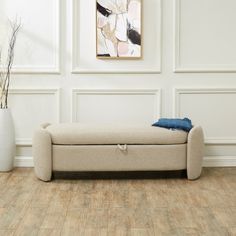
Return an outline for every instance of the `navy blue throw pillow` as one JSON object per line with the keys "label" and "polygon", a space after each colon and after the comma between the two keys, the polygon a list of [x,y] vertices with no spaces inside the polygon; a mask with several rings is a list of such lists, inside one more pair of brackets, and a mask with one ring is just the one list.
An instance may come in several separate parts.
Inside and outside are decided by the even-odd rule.
{"label": "navy blue throw pillow", "polygon": [[187,132],[188,132],[193,128],[191,120],[187,118],[181,119],[175,119],[177,118],[170,119],[166,118],[162,118],[160,119],[151,126],[156,126],[164,128],[172,129],[176,129],[183,130]]}

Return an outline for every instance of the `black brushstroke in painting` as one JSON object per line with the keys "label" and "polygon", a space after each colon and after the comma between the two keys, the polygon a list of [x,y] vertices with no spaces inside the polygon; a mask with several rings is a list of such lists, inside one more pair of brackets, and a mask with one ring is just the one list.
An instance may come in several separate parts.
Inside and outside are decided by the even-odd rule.
{"label": "black brushstroke in painting", "polygon": [[97,9],[103,16],[107,17],[112,14],[112,11],[106,8],[105,8],[102,6],[97,2]]}
{"label": "black brushstroke in painting", "polygon": [[133,44],[141,45],[141,36],[138,32],[133,29],[128,29],[127,32],[128,37]]}

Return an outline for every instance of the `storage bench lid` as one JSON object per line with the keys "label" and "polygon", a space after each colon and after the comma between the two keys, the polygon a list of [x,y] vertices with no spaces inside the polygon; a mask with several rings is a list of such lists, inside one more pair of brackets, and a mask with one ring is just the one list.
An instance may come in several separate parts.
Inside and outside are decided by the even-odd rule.
{"label": "storage bench lid", "polygon": [[175,130],[170,130],[163,128],[149,126],[127,125],[107,125],[95,124],[73,123],[64,123],[60,124],[49,125],[46,129],[51,135],[53,144],[64,145],[103,145],[121,144],[154,145],[161,145],[182,144],[187,142],[187,133],[183,131]]}

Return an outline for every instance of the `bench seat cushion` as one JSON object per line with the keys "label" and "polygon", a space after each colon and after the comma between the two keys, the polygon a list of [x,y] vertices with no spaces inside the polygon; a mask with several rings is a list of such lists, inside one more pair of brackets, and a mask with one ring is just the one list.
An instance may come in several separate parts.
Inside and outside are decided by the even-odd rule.
{"label": "bench seat cushion", "polygon": [[60,124],[49,125],[46,129],[50,134],[52,138],[52,143],[56,145],[98,145],[127,144],[132,144],[141,145],[145,144],[162,145],[183,144],[187,142],[187,133],[183,131],[175,130],[175,131],[162,128],[149,126],[127,125],[119,125],[115,124],[111,125],[102,125],[78,123],[64,123]]}

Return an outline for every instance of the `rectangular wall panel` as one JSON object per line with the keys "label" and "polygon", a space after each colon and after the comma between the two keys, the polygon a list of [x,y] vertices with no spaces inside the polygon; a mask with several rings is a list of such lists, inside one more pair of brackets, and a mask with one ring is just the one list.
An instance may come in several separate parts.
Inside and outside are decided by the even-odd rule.
{"label": "rectangular wall panel", "polygon": [[80,90],[73,90],[73,115],[73,122],[94,123],[114,123],[137,124],[143,124],[150,125],[156,119],[160,116],[160,91],[148,90],[86,90],[88,91]]}
{"label": "rectangular wall panel", "polygon": [[118,73],[142,73],[140,74],[159,73],[161,70],[161,0],[155,0],[143,1],[143,5],[142,12],[143,16],[142,29],[143,55],[142,59],[132,60],[104,60],[96,58],[96,1],[80,0],[73,0],[73,66],[72,71],[75,73],[86,73],[90,74],[97,73],[109,73],[113,74]]}
{"label": "rectangular wall panel", "polygon": [[60,59],[60,18],[60,0],[42,0],[38,1],[18,0],[0,0],[0,4],[1,8],[0,13],[0,44],[3,48],[3,57],[6,59],[9,37],[11,28],[9,20],[13,21],[17,18],[19,23],[21,21],[21,27],[17,38],[15,52],[15,57],[13,69],[13,73],[59,73]]}
{"label": "rectangular wall panel", "polygon": [[232,106],[236,98],[236,89],[175,89],[175,99],[174,116],[179,117],[187,117],[191,118],[194,124],[201,125],[204,130],[206,141],[206,143],[217,144],[236,144],[236,124],[235,120],[236,114],[236,110]]}
{"label": "rectangular wall panel", "polygon": [[198,0],[194,1],[184,0],[175,0],[175,66],[174,70],[177,72],[236,72],[236,33],[235,29],[236,16],[235,12],[236,6],[236,0],[230,0],[219,1],[213,0]]}
{"label": "rectangular wall panel", "polygon": [[59,91],[56,89],[14,89],[10,91],[9,102],[9,107],[11,108],[15,127],[16,137],[16,141],[17,145],[32,145],[32,138],[34,130],[39,127],[43,123],[52,123],[59,122]]}

